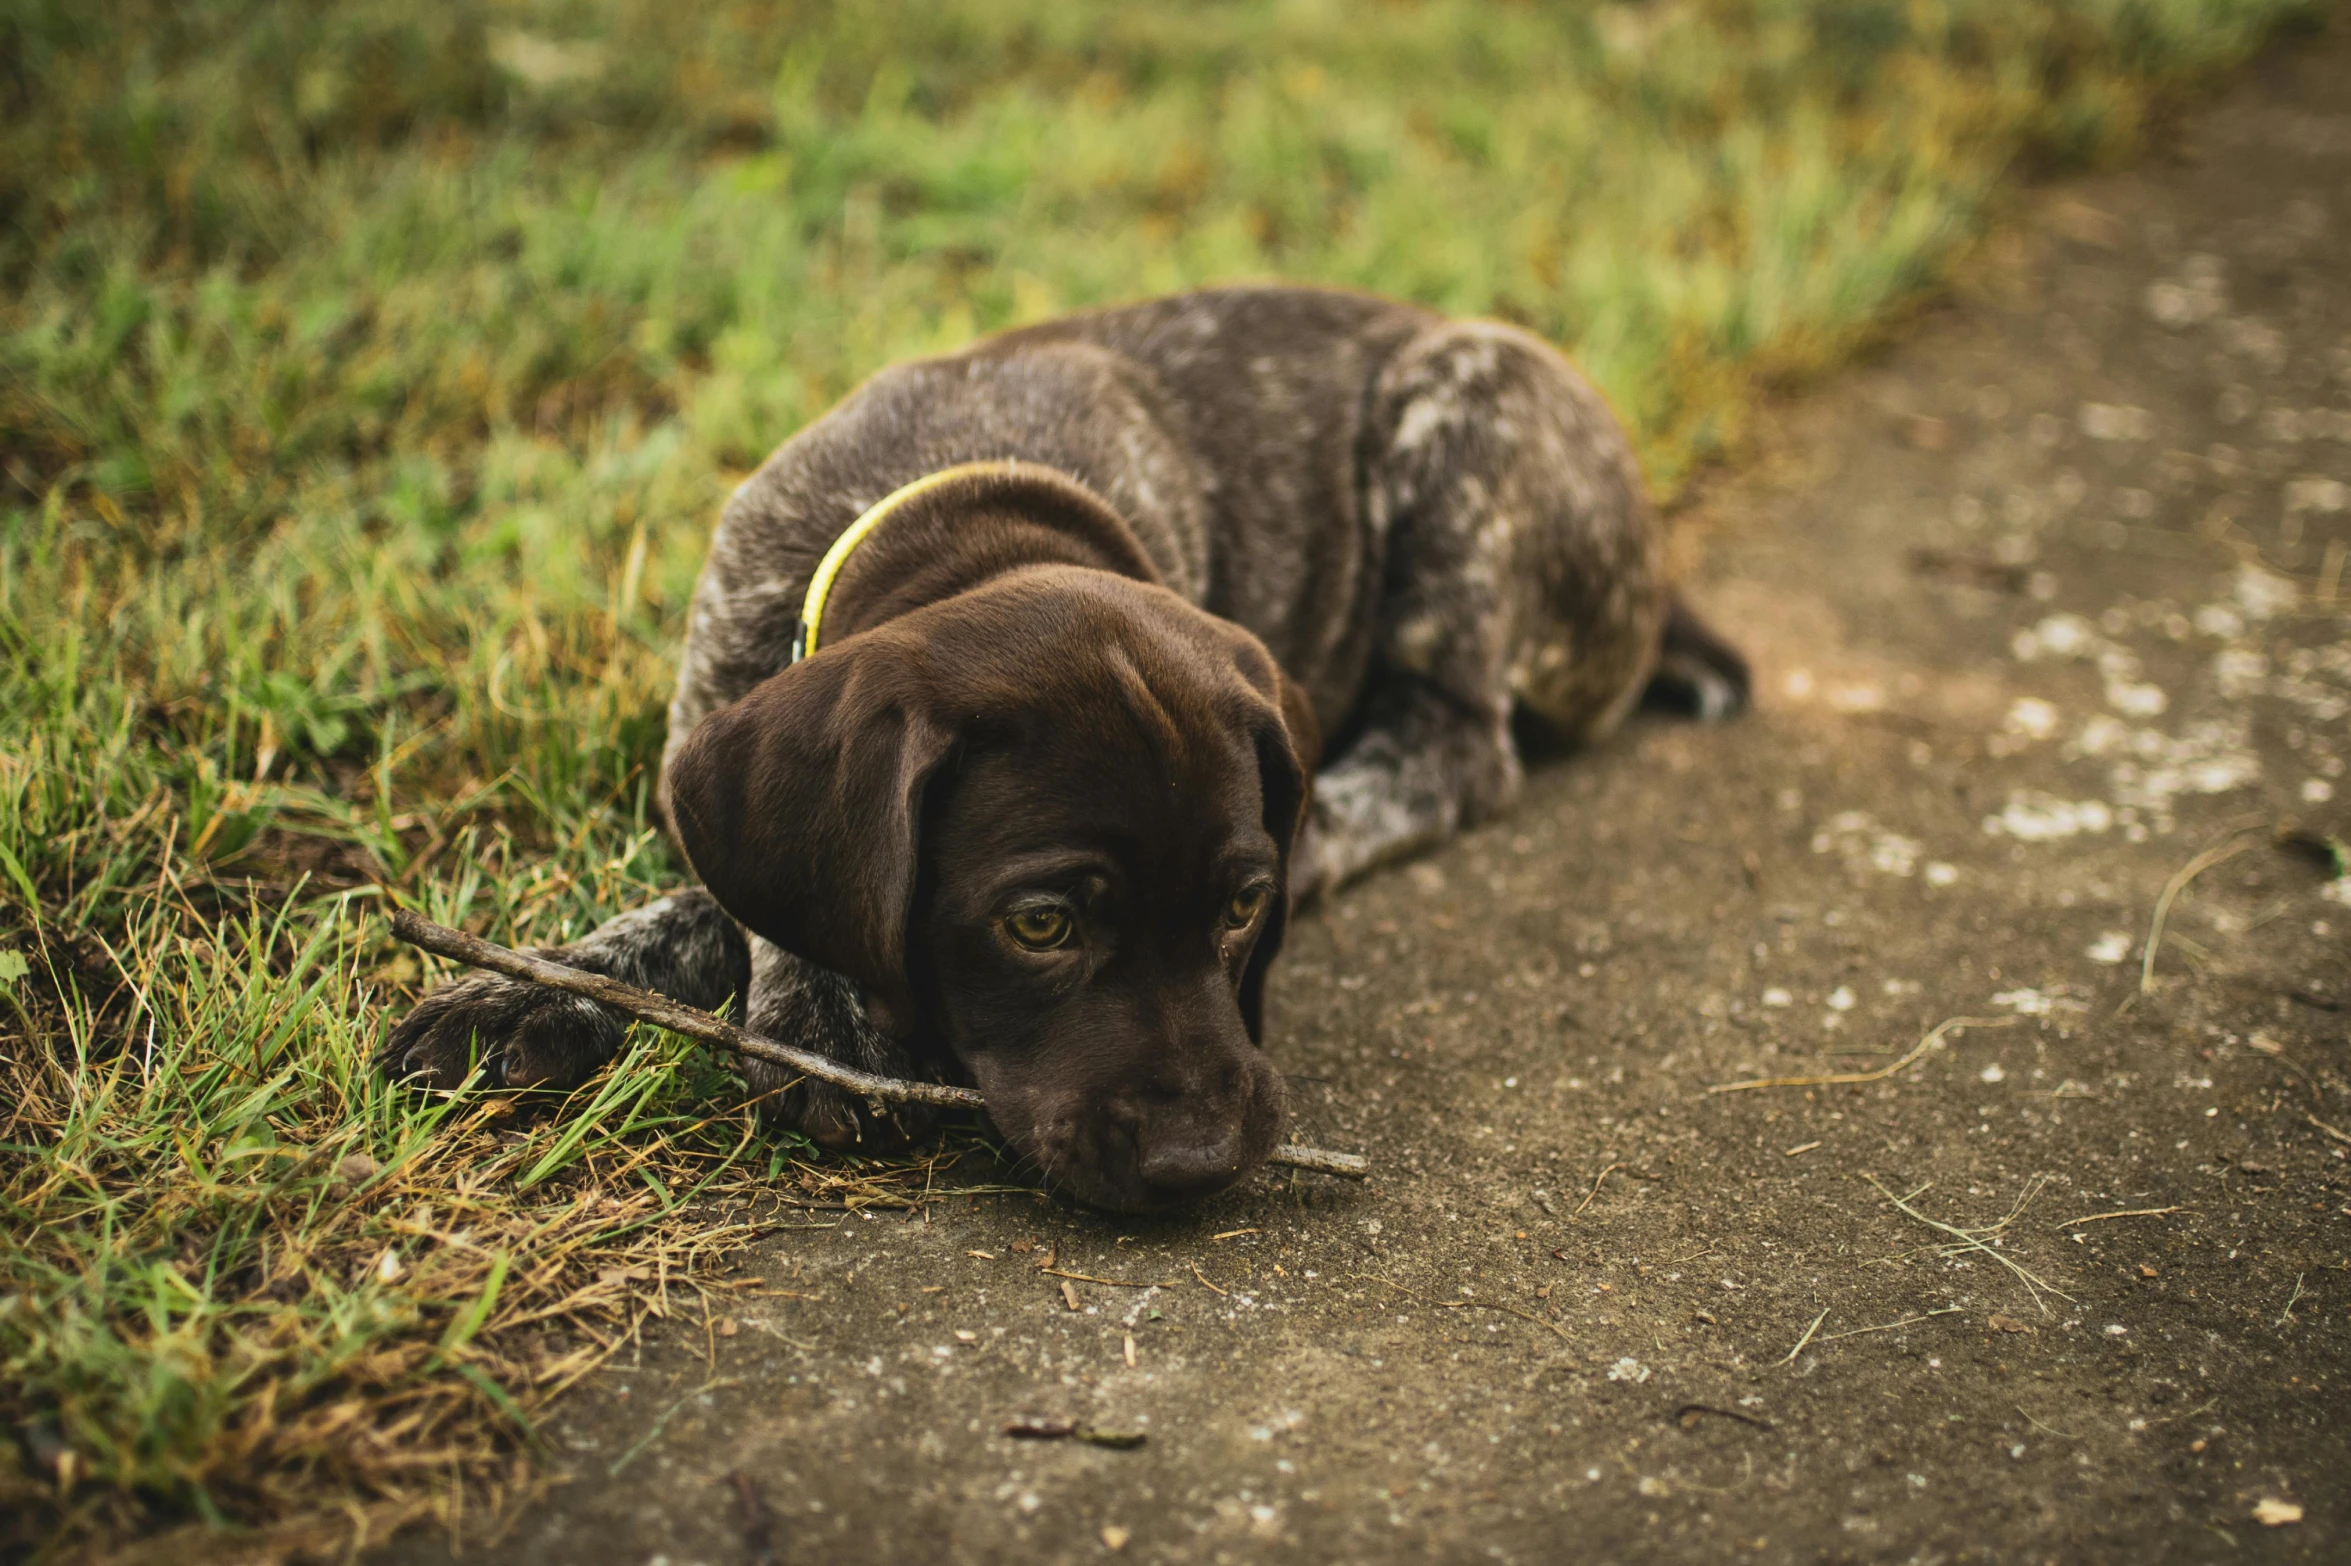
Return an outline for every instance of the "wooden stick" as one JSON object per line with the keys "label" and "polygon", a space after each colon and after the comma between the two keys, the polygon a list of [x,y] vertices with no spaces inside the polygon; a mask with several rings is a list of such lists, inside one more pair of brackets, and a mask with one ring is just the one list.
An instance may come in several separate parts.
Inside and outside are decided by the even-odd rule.
{"label": "wooden stick", "polygon": [[[457,962],[585,997],[666,1029],[743,1056],[765,1060],[874,1101],[907,1101],[951,1108],[986,1110],[983,1095],[970,1088],[884,1077],[745,1031],[710,1014],[609,978],[504,947],[429,920],[404,907],[392,913],[392,934],[403,942]],[[1268,1163],[1360,1181],[1368,1175],[1368,1160],[1356,1155],[1284,1144],[1268,1156]]]}

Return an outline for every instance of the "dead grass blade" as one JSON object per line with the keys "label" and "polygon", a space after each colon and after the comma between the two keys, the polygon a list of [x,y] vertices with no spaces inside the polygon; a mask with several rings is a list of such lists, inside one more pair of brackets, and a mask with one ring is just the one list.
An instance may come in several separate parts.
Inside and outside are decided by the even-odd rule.
{"label": "dead grass blade", "polygon": [[1885,1067],[1862,1072],[1754,1079],[1711,1086],[1706,1090],[1710,1095],[1761,1089],[1861,1084],[1888,1079],[1916,1062],[1934,1048],[1939,1047],[1947,1035],[1966,1028],[2003,1028],[2015,1025],[2017,1018],[1952,1017],[1936,1025],[1907,1053]]}
{"label": "dead grass blade", "polygon": [[[1979,1253],[2007,1269],[2025,1285],[2031,1298],[2044,1315],[2052,1314],[2042,1297],[2043,1292],[2071,1302],[2073,1297],[2041,1278],[1995,1248],[1991,1242],[2017,1218],[2048,1181],[2044,1175],[2029,1182],[2008,1214],[1996,1223],[1968,1229],[1941,1222],[1920,1212],[1907,1198],[1895,1194],[1870,1173],[1862,1177],[1902,1213],[1926,1227],[1951,1237],[1954,1243],[1942,1248],[1943,1254]],[[1926,1188],[1910,1193],[1914,1198]]]}

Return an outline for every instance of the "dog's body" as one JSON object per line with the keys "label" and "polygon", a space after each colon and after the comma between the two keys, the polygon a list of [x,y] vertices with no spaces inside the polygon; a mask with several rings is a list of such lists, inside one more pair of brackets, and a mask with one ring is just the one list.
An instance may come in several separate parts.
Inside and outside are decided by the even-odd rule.
{"label": "dog's body", "polygon": [[[1234,854],[1299,897],[1431,844],[1508,803],[1520,782],[1513,709],[1566,740],[1603,734],[1650,688],[1710,717],[1744,699],[1744,666],[1667,594],[1657,528],[1621,427],[1560,357],[1526,333],[1362,296],[1282,287],[1210,291],[1036,326],[882,373],[776,453],[728,504],[695,597],[665,756],[662,799],[707,886],[623,916],[559,955],[704,1006],[742,995],[748,1024],[890,1072],[964,1070],[1001,1102],[1057,1103],[1003,1127],[1024,1150],[1097,1201],[1139,1207],[1226,1181],[1264,1155],[1279,1119],[1279,1083],[1211,1012],[1217,982],[1253,1041],[1263,969],[1279,940],[1281,907],[1213,927],[1242,946],[1191,962],[1185,1026],[1143,1055],[1121,1055],[1099,1017],[1013,1074],[1002,1063],[1040,1046],[987,1041],[985,953],[929,918],[998,859],[1069,840],[1104,844],[1103,885],[1134,880],[1137,903],[1182,902],[1193,885],[1237,888]],[[577,1081],[617,1047],[620,1020],[584,1003],[477,977],[429,996],[391,1040],[397,1068],[445,1083],[461,1077],[477,1034],[506,1081]],[[925,474],[1000,458],[1012,463],[949,481],[875,527],[839,571],[817,655],[790,666],[803,600],[821,557],[868,506]],[[1197,935],[1121,927],[1071,892],[1092,993],[1151,944],[1190,951]],[[783,1115],[828,1142],[869,1135],[856,1105],[803,1083],[776,1098]],[[1040,822],[1025,849],[956,801],[995,786],[994,812]],[[1082,1104],[1039,1086],[1081,1056],[1099,1064]],[[1132,855],[1198,834],[1197,862],[1146,869]],[[1189,778],[1149,828],[1132,819],[1159,778]],[[1174,1006],[1166,976],[1122,1026]],[[1020,945],[1015,966],[1042,976],[1056,949]],[[1071,1008],[1052,987],[1001,1007]],[[994,786],[966,780],[1013,754],[1020,763]],[[1147,1112],[1122,1081],[1152,1077]],[[1087,1117],[1125,1127],[1104,1143]]]}

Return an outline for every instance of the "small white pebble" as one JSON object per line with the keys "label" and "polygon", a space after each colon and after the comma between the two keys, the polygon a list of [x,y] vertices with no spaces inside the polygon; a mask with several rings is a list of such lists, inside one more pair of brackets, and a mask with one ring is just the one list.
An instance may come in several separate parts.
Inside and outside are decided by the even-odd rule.
{"label": "small white pebble", "polygon": [[1848,986],[1841,985],[1827,997],[1825,1003],[1832,1011],[1843,1012],[1851,1010],[1856,1003],[1855,992]]}
{"label": "small white pebble", "polygon": [[1775,1008],[1784,1008],[1793,1005],[1793,994],[1784,988],[1773,987],[1765,990],[1761,997],[1761,1004],[1766,1007]]}
{"label": "small white pebble", "polygon": [[2106,1335],[2116,1337],[2127,1335],[2129,1329],[2125,1326],[2120,1324],[2110,1324],[2104,1330]]}
{"label": "small white pebble", "polygon": [[1946,862],[1929,862],[1924,868],[1924,878],[1929,885],[1937,887],[1949,886],[1957,880],[1959,873],[1956,867]]}
{"label": "small white pebble", "polygon": [[2107,965],[2119,964],[2127,958],[2131,945],[2131,937],[2128,932],[2108,931],[2102,933],[2098,940],[2088,948],[2086,954],[2094,961]]}
{"label": "small white pebble", "polygon": [[2004,723],[2005,732],[2032,740],[2046,740],[2058,730],[2059,711],[2054,704],[2038,698],[2020,697],[2012,704]]}
{"label": "small white pebble", "polygon": [[1986,1083],[1997,1083],[2005,1080],[2006,1073],[2003,1067],[1996,1062],[1983,1068],[1979,1075],[1980,1080]]}
{"label": "small white pebble", "polygon": [[2304,780],[2300,788],[2300,796],[2303,802],[2314,804],[2325,803],[2331,800],[2334,792],[2332,784],[2327,779],[2312,777]]}

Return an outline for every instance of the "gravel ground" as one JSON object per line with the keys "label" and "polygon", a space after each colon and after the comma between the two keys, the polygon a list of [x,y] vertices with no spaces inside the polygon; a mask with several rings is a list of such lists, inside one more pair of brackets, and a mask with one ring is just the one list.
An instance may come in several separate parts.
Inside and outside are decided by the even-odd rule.
{"label": "gravel ground", "polygon": [[[2351,881],[2275,838],[2281,822],[2351,837],[2351,646],[2342,605],[2351,498],[2351,50],[2341,30],[2276,52],[2139,173],[2042,192],[1960,303],[1916,323],[1895,350],[1783,413],[1770,458],[1690,508],[1700,601],[1758,660],[1760,710],[1721,729],[1642,722],[1596,752],[1537,767],[1520,808],[1427,861],[1372,880],[1303,922],[1277,981],[1269,1037],[1298,1088],[1299,1138],[1372,1156],[1369,1185],[1268,1177],[1172,1221],[1115,1220],[1023,1195],[940,1198],[912,1214],[795,1213],[747,1259],[729,1333],[689,1311],[572,1404],[549,1438],[566,1481],[471,1556],[534,1561],[1916,1560],[2341,1559],[2351,1552],[2351,1436],[2339,1412],[2351,1334]],[[1137,1449],[1005,1437],[1016,1413],[1145,1435]],[[2145,992],[2143,950],[2166,887],[2204,866],[2173,902]],[[1873,1074],[1871,1081],[1714,1091],[1742,1079]],[[762,1495],[772,1558],[747,1528],[735,1472]],[[985,1183],[975,1152],[943,1184]]]}

